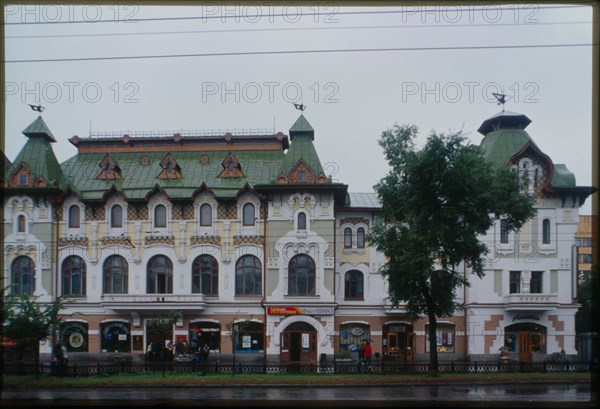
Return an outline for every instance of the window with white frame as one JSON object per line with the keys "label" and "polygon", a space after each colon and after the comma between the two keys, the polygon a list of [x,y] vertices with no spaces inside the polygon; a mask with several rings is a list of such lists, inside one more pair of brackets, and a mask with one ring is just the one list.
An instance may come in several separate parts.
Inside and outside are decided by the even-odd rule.
{"label": "window with white frame", "polygon": [[357,230],[357,248],[362,249],[365,247],[365,229],[361,227],[360,226]]}
{"label": "window with white frame", "polygon": [[68,210],[68,227],[71,228],[76,228],[76,229],[80,228],[80,207],[77,205],[71,205]]}
{"label": "window with white frame", "polygon": [[116,204],[111,207],[110,212],[110,224],[111,228],[122,228],[123,226],[123,209],[121,205]]}
{"label": "window with white frame", "polygon": [[31,295],[34,293],[35,285],[35,265],[32,259],[26,256],[20,256],[15,258],[11,265],[11,291],[15,294],[26,294]]}
{"label": "window with white frame", "polygon": [[521,292],[521,271],[510,271],[509,282],[509,290],[510,294],[516,294]]}
{"label": "window with white frame", "polygon": [[206,227],[208,226],[212,226],[212,207],[209,203],[205,203],[200,206],[200,226]]}
{"label": "window with white frame", "polygon": [[542,243],[545,244],[550,244],[551,242],[551,227],[550,220],[546,218],[546,219],[543,220],[542,225]]}
{"label": "window with white frame", "polygon": [[307,219],[306,217],[306,213],[302,212],[300,212],[298,213],[297,224],[297,230],[306,230],[307,226],[306,228],[307,222],[306,224]]}
{"label": "window with white frame", "polygon": [[246,203],[243,207],[243,225],[246,226],[254,226],[255,224],[255,206],[251,203]]}
{"label": "window with white frame", "polygon": [[155,229],[156,228],[166,228],[167,226],[167,211],[166,206],[160,204],[154,207],[154,216],[153,221]]}
{"label": "window with white frame", "polygon": [[23,215],[19,215],[17,218],[17,232],[20,233],[25,233],[26,231],[26,217]]}
{"label": "window with white frame", "polygon": [[62,280],[62,295],[69,296],[82,296],[86,295],[86,263],[80,256],[69,256],[63,261],[61,270]]}
{"label": "window with white frame", "polygon": [[347,249],[352,248],[352,229],[350,228],[345,228],[344,231],[344,248]]}

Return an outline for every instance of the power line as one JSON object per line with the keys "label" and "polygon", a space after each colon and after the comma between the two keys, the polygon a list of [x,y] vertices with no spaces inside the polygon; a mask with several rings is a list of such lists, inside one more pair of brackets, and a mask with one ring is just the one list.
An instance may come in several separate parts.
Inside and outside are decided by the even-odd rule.
{"label": "power line", "polygon": [[[160,21],[194,20],[221,19],[230,19],[234,18],[239,19],[257,19],[268,17],[301,17],[305,14],[299,13],[278,13],[243,15],[233,13],[229,14],[197,16],[160,17],[144,18],[135,18],[124,20],[115,19],[99,20],[94,20],[90,19],[86,20],[48,21],[20,22],[2,22],[0,25],[26,25],[53,24],[110,23],[121,22]],[[410,14],[418,12],[425,13],[432,13],[443,12],[439,9],[413,9],[409,10],[381,10],[359,11],[343,11],[323,12],[312,10],[306,16],[327,16],[350,15],[389,14]],[[483,11],[489,11],[491,6],[496,10],[514,10],[513,6],[504,7],[493,5],[486,7],[457,8],[456,11],[464,12]],[[530,10],[545,10],[573,8],[591,7],[584,5],[560,5],[562,6],[530,7]],[[528,10],[523,7],[523,11]]]}
{"label": "power line", "polygon": [[496,49],[518,49],[541,48],[578,47],[585,47],[593,45],[593,43],[574,43],[570,44],[543,44],[521,45],[472,46],[432,47],[412,47],[388,48],[337,49],[314,50],[291,50],[234,52],[185,54],[148,55],[134,56],[92,57],[70,58],[43,59],[33,60],[7,60],[1,62],[3,63],[24,63],[57,62],[92,61],[113,60],[153,59],[162,58],[208,57],[235,56],[264,55],[312,54],[364,52],[416,51],[432,51],[455,50]]}
{"label": "power line", "polygon": [[97,37],[120,36],[153,35],[192,34],[227,33],[264,32],[291,31],[307,31],[316,30],[377,29],[419,28],[441,28],[464,27],[487,27],[485,28],[508,26],[535,27],[542,25],[583,24],[591,24],[591,21],[573,21],[571,22],[548,22],[532,24],[514,23],[492,23],[478,24],[451,24],[441,25],[437,24],[421,25],[395,25],[373,26],[321,27],[303,27],[281,28],[232,29],[202,30],[175,31],[153,32],[113,33],[70,34],[42,35],[27,35],[5,36],[5,38],[10,38],[14,39],[21,38],[59,38],[82,37]]}

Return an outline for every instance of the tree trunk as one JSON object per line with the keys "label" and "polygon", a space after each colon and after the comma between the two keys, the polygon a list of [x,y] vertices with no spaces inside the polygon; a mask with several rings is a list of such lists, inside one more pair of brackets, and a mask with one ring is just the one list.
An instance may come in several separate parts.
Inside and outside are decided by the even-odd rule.
{"label": "tree trunk", "polygon": [[432,308],[428,307],[429,327],[429,339],[430,359],[429,372],[433,375],[438,375],[438,360],[437,347],[436,330],[437,322],[435,313],[432,310]]}

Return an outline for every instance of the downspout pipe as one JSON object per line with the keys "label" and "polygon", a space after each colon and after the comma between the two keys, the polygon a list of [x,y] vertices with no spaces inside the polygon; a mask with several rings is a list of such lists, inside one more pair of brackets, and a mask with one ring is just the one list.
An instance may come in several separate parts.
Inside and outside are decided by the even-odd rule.
{"label": "downspout pipe", "polygon": [[266,299],[267,261],[268,260],[267,253],[267,229],[268,207],[268,200],[263,196],[263,207],[266,206],[265,210],[263,212],[263,264],[263,287],[261,304],[263,308],[263,320],[264,324],[263,337],[263,361],[266,366],[267,363],[267,327],[268,329],[267,320],[267,310],[265,304]]}

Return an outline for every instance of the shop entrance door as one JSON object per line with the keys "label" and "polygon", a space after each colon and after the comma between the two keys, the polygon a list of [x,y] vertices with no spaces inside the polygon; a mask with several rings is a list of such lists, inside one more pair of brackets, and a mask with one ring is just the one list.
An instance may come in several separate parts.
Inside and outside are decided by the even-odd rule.
{"label": "shop entrance door", "polygon": [[290,325],[281,333],[281,343],[280,358],[281,362],[316,363],[317,359],[317,331],[309,323],[298,322]]}
{"label": "shop entrance door", "polygon": [[519,351],[519,358],[520,362],[529,363],[532,361],[532,336],[531,332],[527,331],[522,331],[518,333],[519,341],[518,339]]}

